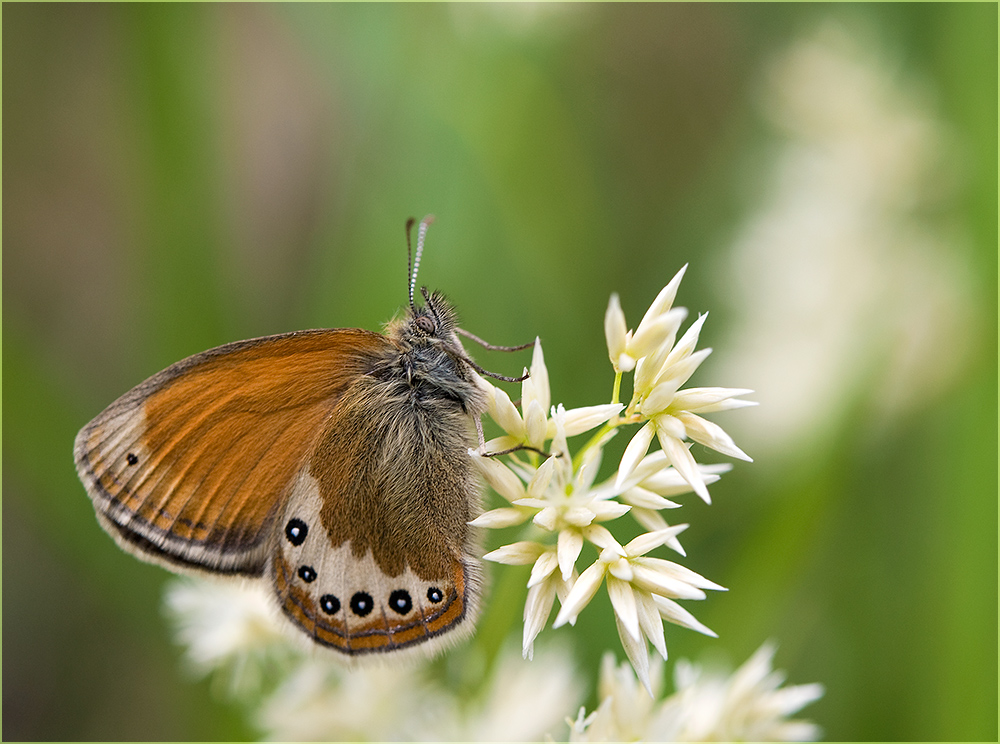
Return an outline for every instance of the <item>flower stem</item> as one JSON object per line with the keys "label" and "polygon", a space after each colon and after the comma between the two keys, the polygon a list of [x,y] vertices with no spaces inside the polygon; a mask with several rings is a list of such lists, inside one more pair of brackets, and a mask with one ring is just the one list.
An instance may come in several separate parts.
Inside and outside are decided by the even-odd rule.
{"label": "flower stem", "polygon": [[621,382],[622,378],[622,372],[618,371],[615,376],[612,399],[611,403],[616,404],[620,402],[619,399]]}

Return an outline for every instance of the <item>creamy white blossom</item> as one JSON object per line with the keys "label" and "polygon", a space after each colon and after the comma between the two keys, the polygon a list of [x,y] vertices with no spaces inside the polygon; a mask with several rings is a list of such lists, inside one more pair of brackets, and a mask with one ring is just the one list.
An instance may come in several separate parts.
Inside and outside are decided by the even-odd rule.
{"label": "creamy white blossom", "polygon": [[634,333],[629,330],[617,294],[612,294],[605,317],[605,335],[610,359],[616,372],[631,372],[640,359],[672,343],[674,336],[687,313],[684,308],[671,308],[680,283],[687,268],[686,264],[661,291],[648,310]]}
{"label": "creamy white blossom", "polygon": [[221,673],[217,678],[228,687],[229,694],[244,695],[259,691],[270,666],[295,654],[293,643],[279,617],[267,588],[254,582],[238,583],[204,579],[200,580],[184,578],[169,582],[164,599],[166,613],[175,625],[177,639],[185,648],[185,660],[196,674]]}
{"label": "creamy white blossom", "polygon": [[[530,524],[551,538],[512,543],[484,556],[495,562],[531,565],[524,615],[522,653],[530,659],[534,641],[547,622],[557,597],[561,605],[553,627],[572,623],[603,586],[609,594],[623,648],[644,685],[650,688],[648,643],[666,659],[664,620],[714,636],[675,601],[706,598],[703,590],[723,588],[678,564],[645,555],[663,545],[685,556],[677,536],[687,525],[670,525],[661,512],[682,506],[670,498],[693,491],[709,503],[708,486],[731,466],[698,464],[688,449],[696,441],[731,456],[750,460],[718,426],[701,415],[755,405],[740,398],[748,389],[712,387],[681,389],[711,350],[696,351],[704,314],[677,341],[677,334],[688,311],[672,306],[687,266],[683,267],[660,292],[633,333],[628,329],[617,295],[612,295],[605,317],[605,336],[616,375],[611,404],[568,410],[561,404],[552,406],[551,387],[540,343],[536,339],[529,378],[523,382],[520,408],[503,391],[481,380],[489,405],[488,412],[507,434],[469,453],[485,479],[509,504],[482,513],[471,525],[496,529]],[[622,426],[640,424],[625,450],[616,473],[598,483],[604,448]],[[629,512],[646,531],[623,548],[612,530],[614,521]],[[622,374],[634,370],[633,395],[626,407],[618,402]],[[597,426],[602,426],[574,455],[567,439]],[[648,453],[654,438],[660,441],[661,450]]]}
{"label": "creamy white blossom", "polygon": [[[655,597],[671,602],[675,599],[705,599],[704,589],[726,591],[720,586],[675,563],[645,555],[666,542],[688,526],[681,525],[638,536],[623,547],[611,546],[604,549],[595,563],[585,570],[564,601],[553,627],[573,621],[596,594],[603,580],[606,584],[618,625],[620,640],[641,681],[647,689],[651,689],[646,643],[647,639],[665,660],[667,653],[662,623],[663,617]],[[675,613],[671,621],[711,635],[715,635],[704,626]]]}
{"label": "creamy white blossom", "polygon": [[623,456],[618,475],[619,485],[646,454],[653,438],[657,438],[669,462],[702,499],[710,504],[710,496],[699,468],[689,450],[691,442],[697,442],[731,457],[752,461],[718,425],[703,418],[700,414],[757,405],[753,402],[737,399],[753,390],[737,388],[699,388],[681,389],[712,349],[695,350],[701,329],[707,316],[702,314],[675,345],[661,347],[637,362],[632,399],[626,410],[626,415],[631,414],[646,422],[629,443]]}
{"label": "creamy white blossom", "polygon": [[660,701],[661,663],[657,659],[652,672],[653,686],[650,694],[640,688],[628,664],[616,665],[610,653],[603,658],[598,692],[600,701],[597,709],[588,716],[583,708],[574,720],[568,719],[571,742],[624,741],[810,741],[818,738],[820,731],[813,723],[788,718],[806,705],[819,699],[824,694],[821,684],[811,684],[783,687],[784,675],[771,669],[775,648],[767,643],[732,675],[703,672],[701,668],[682,659],[675,668],[676,693]]}
{"label": "creamy white blossom", "polygon": [[538,664],[525,664],[518,654],[501,650],[491,675],[480,685],[446,684],[434,676],[426,665],[416,667],[380,666],[349,669],[319,658],[304,660],[258,710],[255,722],[271,741],[537,741],[560,731],[563,712],[579,703],[582,692],[570,655],[564,650],[552,647],[539,654]]}

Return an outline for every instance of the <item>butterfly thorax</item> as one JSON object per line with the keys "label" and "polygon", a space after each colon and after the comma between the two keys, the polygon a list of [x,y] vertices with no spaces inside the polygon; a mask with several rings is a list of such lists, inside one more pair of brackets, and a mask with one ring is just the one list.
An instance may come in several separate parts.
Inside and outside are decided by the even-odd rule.
{"label": "butterfly thorax", "polygon": [[456,324],[455,311],[440,293],[431,293],[425,307],[411,307],[404,319],[391,323],[387,329],[387,336],[398,352],[386,358],[373,373],[381,378],[406,383],[406,393],[415,404],[435,408],[437,403],[453,402],[459,404],[463,412],[472,416],[479,416],[486,407],[483,393],[476,382],[476,375],[455,332]]}

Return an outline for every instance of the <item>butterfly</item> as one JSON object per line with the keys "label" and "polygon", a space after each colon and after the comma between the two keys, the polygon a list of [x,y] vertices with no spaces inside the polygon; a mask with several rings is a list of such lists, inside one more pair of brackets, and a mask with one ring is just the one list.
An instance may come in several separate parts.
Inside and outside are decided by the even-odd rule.
{"label": "butterfly", "polygon": [[[487,405],[479,374],[517,381],[482,369],[464,352],[458,332],[490,348],[511,351],[528,347],[493,347],[458,327],[454,309],[441,294],[422,288],[423,306],[413,303],[416,277],[429,218],[419,225],[416,256],[409,266],[409,308],[381,334],[360,329],[308,330],[231,343],[189,357],[152,376],[111,404],[77,434],[74,451],[76,466],[102,527],[128,552],[174,571],[260,578],[267,583],[285,618],[313,641],[353,658],[417,647],[432,652],[472,631],[482,589],[482,572],[469,522],[479,513],[480,487],[468,452]],[[407,243],[414,223],[407,221]]]}

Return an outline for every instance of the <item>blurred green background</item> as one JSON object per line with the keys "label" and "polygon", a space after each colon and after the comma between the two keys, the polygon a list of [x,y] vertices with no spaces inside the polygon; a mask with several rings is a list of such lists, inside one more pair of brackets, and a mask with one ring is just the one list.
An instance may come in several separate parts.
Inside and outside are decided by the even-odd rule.
{"label": "blurred green background", "polygon": [[[160,605],[167,573],[121,553],[99,528],[72,464],[75,431],[130,386],[186,355],[232,340],[310,327],[378,327],[405,302],[405,218],[435,213],[420,280],[454,300],[465,327],[498,344],[543,338],[555,399],[573,407],[606,401],[612,380],[601,328],[608,295],[617,290],[631,326],[679,266],[691,262],[677,304],[712,312],[701,342],[716,349],[692,384],[754,387],[761,408],[713,416],[757,462],[739,464],[713,488],[712,507],[685,501],[687,565],[731,590],[687,607],[721,635],[718,641],[667,626],[671,657],[744,659],[768,637],[780,642],[776,663],[794,683],[823,682],[827,696],[805,711],[834,740],[997,740],[997,8],[996,4],[734,5],[256,5],[3,4],[3,737],[7,739],[235,739],[256,737],[239,710],[184,674]],[[575,642],[581,667],[593,679],[604,648],[620,651],[606,600],[583,614],[577,629],[543,632]],[[519,598],[488,610],[483,632],[520,634]],[[478,352],[484,366],[516,375],[528,358]]]}

